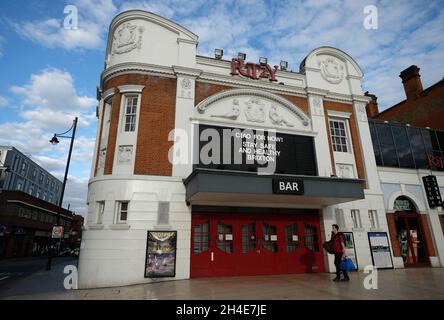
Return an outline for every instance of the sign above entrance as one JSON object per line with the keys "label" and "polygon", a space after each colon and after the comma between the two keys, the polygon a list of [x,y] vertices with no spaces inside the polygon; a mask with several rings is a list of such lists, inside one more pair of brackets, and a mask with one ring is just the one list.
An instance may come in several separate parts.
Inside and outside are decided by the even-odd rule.
{"label": "sign above entrance", "polygon": [[394,202],[394,210],[397,211],[416,211],[415,208],[415,207],[411,201],[407,198],[403,197],[398,197]]}
{"label": "sign above entrance", "polygon": [[274,179],[272,180],[273,186],[273,193],[278,194],[286,194],[303,195],[304,193],[304,187],[303,180],[296,179],[292,179],[278,178],[279,179]]}
{"label": "sign above entrance", "polygon": [[436,168],[438,170],[444,170],[444,157],[440,156],[436,156],[428,154],[427,157],[429,166],[432,167]]}
{"label": "sign above entrance", "polygon": [[429,206],[431,208],[442,206],[442,200],[439,187],[437,181],[436,176],[432,175],[428,175],[430,176],[426,176],[422,177],[423,181]]}
{"label": "sign above entrance", "polygon": [[268,64],[259,64],[250,62],[246,62],[246,63],[242,60],[237,58],[233,58],[231,62],[231,75],[240,75],[252,79],[257,80],[263,78],[267,78],[271,81],[277,81],[276,76],[276,72],[279,66],[274,66],[273,68]]}

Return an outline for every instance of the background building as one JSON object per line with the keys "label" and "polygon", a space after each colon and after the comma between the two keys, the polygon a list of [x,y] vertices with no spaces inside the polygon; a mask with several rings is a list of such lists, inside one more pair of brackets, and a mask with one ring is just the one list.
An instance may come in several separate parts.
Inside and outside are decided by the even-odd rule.
{"label": "background building", "polygon": [[[57,218],[58,206],[20,191],[14,191],[0,190],[0,258],[19,257],[23,257],[35,255],[43,255],[47,254],[51,243],[51,234],[52,228],[56,223]],[[57,243],[62,249],[70,244],[68,242],[73,216],[72,212],[62,208],[60,216],[59,224],[64,226],[65,232],[65,238]]]}
{"label": "background building", "polygon": [[21,191],[47,202],[57,205],[61,196],[62,182],[56,178],[30,158],[14,147],[6,146],[0,146],[0,190],[16,190]]}
{"label": "background building", "polygon": [[[197,35],[170,20],[145,11],[134,10],[119,14],[110,25],[105,65],[100,84],[99,122],[88,194],[86,219],[79,262],[79,287],[117,286],[151,281],[173,266],[163,279],[185,279],[189,277],[334,271],[333,259],[322,250],[322,241],[330,238],[331,224],[338,223],[347,236],[349,254],[361,268],[372,263],[384,268],[393,266],[383,194],[380,185],[365,107],[371,99],[361,92],[362,70],[352,58],[337,48],[323,47],[311,51],[300,65],[300,72],[287,72],[283,62],[281,68],[269,65],[266,59],[251,63],[244,55],[223,61],[220,51],[215,58],[196,56]],[[245,145],[246,136],[228,138],[245,147],[237,150],[246,160],[247,154],[268,155],[267,162],[278,166],[272,175],[258,175],[259,163],[236,165],[204,161],[201,156],[208,150],[208,134],[218,138],[220,132],[233,129],[245,134],[245,129],[253,130],[257,145]],[[270,139],[268,129],[276,130],[275,140]],[[272,143],[260,147],[261,138]],[[220,154],[217,148],[206,155]]]}
{"label": "background building", "polygon": [[420,127],[427,127],[444,130],[444,78],[426,89],[423,88],[419,72],[420,68],[413,65],[399,73],[403,83],[406,99],[379,113],[375,95],[370,95],[373,99],[367,110],[369,118],[381,120],[395,121]]}

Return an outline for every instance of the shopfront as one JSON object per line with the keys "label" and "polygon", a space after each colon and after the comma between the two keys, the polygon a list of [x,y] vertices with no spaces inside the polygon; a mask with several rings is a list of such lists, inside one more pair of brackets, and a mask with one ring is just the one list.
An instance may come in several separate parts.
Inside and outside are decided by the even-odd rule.
{"label": "shopfront", "polygon": [[412,201],[406,197],[400,196],[395,201],[396,212],[394,214],[394,219],[396,227],[396,231],[401,251],[401,256],[406,267],[430,266],[429,265],[427,250],[423,235],[423,227],[421,223],[419,215]]}
{"label": "shopfront", "polygon": [[[249,208],[244,214],[235,208],[227,208],[226,213],[208,213],[202,207],[202,213],[194,213],[192,217],[192,247],[190,268],[192,277],[215,276],[253,275],[299,273],[325,272],[322,249],[319,214],[314,210],[304,210],[297,212],[280,213],[279,210],[264,210]],[[265,211],[261,213],[257,211]]]}

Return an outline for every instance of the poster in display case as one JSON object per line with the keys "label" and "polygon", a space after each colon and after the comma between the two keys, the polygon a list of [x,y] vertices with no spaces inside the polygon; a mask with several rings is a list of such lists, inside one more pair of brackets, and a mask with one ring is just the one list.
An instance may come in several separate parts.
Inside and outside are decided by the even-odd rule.
{"label": "poster in display case", "polygon": [[145,267],[145,278],[168,277],[174,277],[176,269],[176,261],[177,239],[177,231],[147,231],[147,243]]}

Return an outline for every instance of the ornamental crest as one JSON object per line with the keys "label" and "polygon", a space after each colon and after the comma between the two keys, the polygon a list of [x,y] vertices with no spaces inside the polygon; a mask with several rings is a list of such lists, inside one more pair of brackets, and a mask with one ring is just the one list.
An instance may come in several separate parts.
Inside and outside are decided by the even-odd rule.
{"label": "ornamental crest", "polygon": [[128,22],[125,23],[117,29],[114,35],[114,45],[113,54],[121,54],[129,52],[135,49],[140,49],[142,40],[142,34],[144,30],[143,27],[138,27]]}
{"label": "ornamental crest", "polygon": [[320,67],[321,72],[321,76],[328,82],[333,84],[337,84],[341,82],[344,76],[344,68],[343,64],[332,57],[327,57],[326,59],[322,60],[319,61],[318,64]]}

